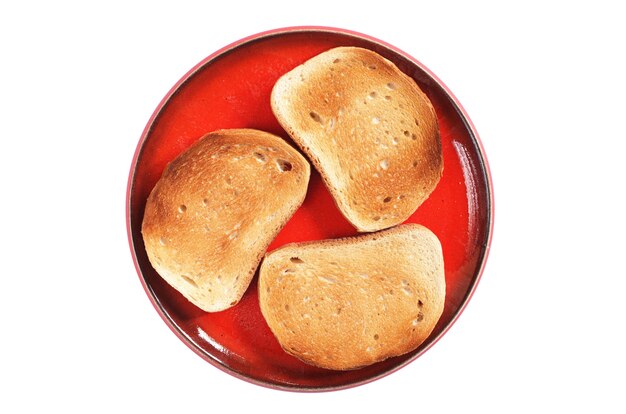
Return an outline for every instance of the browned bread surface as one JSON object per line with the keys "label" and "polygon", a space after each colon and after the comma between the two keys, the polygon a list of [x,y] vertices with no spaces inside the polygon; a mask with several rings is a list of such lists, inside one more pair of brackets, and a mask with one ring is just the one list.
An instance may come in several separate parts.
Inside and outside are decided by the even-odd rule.
{"label": "browned bread surface", "polygon": [[405,75],[391,62],[376,53],[366,49],[351,47],[338,47],[316,56],[281,77],[273,88],[271,99],[272,108],[279,122],[308,156],[323,178],[341,212],[359,231],[376,231],[404,222],[433,191],[442,175],[443,163],[437,118],[432,104],[413,79]]}
{"label": "browned bread surface", "polygon": [[249,129],[218,130],[206,135],[168,165],[148,198],[142,225],[142,232],[149,259],[156,271],[172,286],[198,307],[209,312],[220,311],[235,305],[245,292],[267,247],[304,200],[310,173],[309,163],[281,138],[265,132]]}
{"label": "browned bread surface", "polygon": [[384,231],[349,238],[287,245],[267,254],[261,266],[259,280],[259,298],[261,310],[270,328],[285,351],[309,364],[336,370],[354,369],[414,350],[429,336],[442,313],[445,299],[445,280],[441,245],[436,236],[424,226],[408,224]]}

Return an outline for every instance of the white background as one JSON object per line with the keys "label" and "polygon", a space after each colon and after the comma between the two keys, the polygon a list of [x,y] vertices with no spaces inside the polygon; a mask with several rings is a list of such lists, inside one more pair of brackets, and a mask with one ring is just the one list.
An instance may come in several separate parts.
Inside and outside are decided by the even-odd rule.
{"label": "white background", "polygon": [[[141,5],[112,1],[93,6],[85,2],[3,2],[0,8],[0,306],[0,412],[211,412],[242,409],[278,412],[422,412],[624,412],[626,291],[625,142],[624,124],[626,81],[624,12],[604,1],[588,5],[524,2],[517,6],[469,2],[416,2],[412,9],[397,1],[345,3],[336,0],[280,3],[267,0],[248,5],[235,2],[152,2]],[[476,125],[490,161],[495,190],[495,232],[487,267],[473,300],[448,334],[420,359],[396,373],[374,383],[344,391],[319,394],[298,394],[265,389],[231,377],[203,361],[176,338],[157,315],[138,281],[127,243],[124,212],[127,175],[138,139],[153,110],[174,83],[205,56],[238,39],[264,30],[295,25],[328,25],[363,32],[393,44],[423,62],[454,92]]]}

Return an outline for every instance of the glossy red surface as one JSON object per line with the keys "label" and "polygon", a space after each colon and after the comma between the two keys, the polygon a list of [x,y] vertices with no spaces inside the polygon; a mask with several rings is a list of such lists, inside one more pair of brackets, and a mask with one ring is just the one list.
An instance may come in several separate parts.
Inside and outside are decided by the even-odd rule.
{"label": "glossy red surface", "polygon": [[[148,124],[136,152],[129,179],[127,210],[129,240],[141,280],[157,310],[173,331],[193,350],[212,364],[240,378],[262,385],[286,389],[309,390],[337,389],[364,383],[385,375],[413,360],[434,343],[448,328],[468,301],[482,271],[489,244],[492,221],[492,201],[488,169],[475,132],[459,105],[441,83],[421,65],[393,47],[360,34],[329,28],[300,28],[274,31],[243,40],[212,55],[186,75],[163,101]],[[256,275],[241,302],[231,309],[214,314],[205,313],[188,302],[161,279],[151,267],[144,249],[140,229],[146,199],[167,163],[207,132],[222,128],[255,128],[278,134],[293,144],[271,113],[269,96],[272,86],[281,75],[318,53],[339,45],[354,45],[372,49],[396,63],[403,71],[414,78],[431,99],[438,115],[444,156],[444,174],[436,190],[408,221],[425,225],[438,236],[443,245],[447,290],[444,313],[430,338],[414,352],[354,371],[338,372],[311,367],[283,352],[267,326],[259,310]],[[269,251],[289,242],[341,237],[357,234],[336,207],[317,173],[313,172],[305,202],[271,244]]]}

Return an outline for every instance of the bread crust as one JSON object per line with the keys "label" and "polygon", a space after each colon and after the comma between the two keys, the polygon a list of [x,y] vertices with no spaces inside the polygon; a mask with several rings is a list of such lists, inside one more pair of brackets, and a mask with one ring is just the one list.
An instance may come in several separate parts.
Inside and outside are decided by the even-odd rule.
{"label": "bread crust", "polygon": [[366,49],[353,47],[338,47],[320,54],[282,76],[274,86],[271,97],[271,106],[278,121],[305,153],[320,173],[342,214],[360,231],[375,231],[402,223],[425,201],[437,185],[443,170],[443,159],[436,114],[430,101],[413,79],[403,73],[391,62],[374,52]]}
{"label": "bread crust", "polygon": [[212,132],[203,137],[168,165],[147,200],[142,226],[142,233],[149,260],[159,275],[195,305],[208,312],[220,311],[235,305],[242,297],[250,282],[267,247],[304,200],[311,168],[305,158],[281,138],[265,132],[251,129],[231,129]]}
{"label": "bread crust", "polygon": [[258,293],[261,311],[271,330],[285,351],[309,364],[335,370],[351,370],[413,351],[428,338],[443,312],[445,297],[445,281],[443,259],[440,241],[430,230],[418,224],[408,224],[375,233],[342,239],[290,244],[282,247],[266,255],[260,268]]}

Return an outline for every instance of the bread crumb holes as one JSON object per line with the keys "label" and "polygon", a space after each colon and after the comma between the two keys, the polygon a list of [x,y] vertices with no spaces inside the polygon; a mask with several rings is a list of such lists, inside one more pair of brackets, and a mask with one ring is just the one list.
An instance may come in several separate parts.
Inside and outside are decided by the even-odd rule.
{"label": "bread crumb holes", "polygon": [[287,172],[292,170],[292,164],[286,160],[278,159],[276,161],[277,168],[282,172]]}
{"label": "bread crumb holes", "polygon": [[196,288],[198,288],[198,286],[194,280],[188,276],[184,275],[181,275],[181,278],[186,282]]}
{"label": "bread crumb holes", "polygon": [[312,119],[317,122],[320,123],[322,122],[321,116],[317,113],[313,111],[312,110],[309,114]]}
{"label": "bread crumb holes", "polygon": [[259,152],[254,152],[253,155],[256,160],[262,163],[264,163],[266,162],[266,158],[265,155]]}

